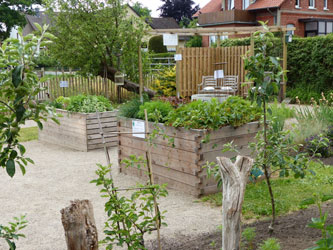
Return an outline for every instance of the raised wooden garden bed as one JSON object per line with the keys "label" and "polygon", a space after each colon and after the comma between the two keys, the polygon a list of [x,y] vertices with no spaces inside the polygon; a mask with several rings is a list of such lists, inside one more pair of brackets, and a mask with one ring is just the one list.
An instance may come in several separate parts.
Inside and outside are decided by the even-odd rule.
{"label": "raised wooden garden bed", "polygon": [[[233,141],[243,155],[249,155],[250,151],[248,147],[248,142],[254,141],[254,137],[260,128],[258,122],[252,122],[237,128],[229,126],[220,129],[209,133],[209,142],[204,143],[203,140],[207,139],[207,131],[203,130],[187,130],[183,128],[179,128],[167,127],[162,124],[157,125],[164,129],[164,133],[174,138],[174,146],[170,145],[169,141],[160,137],[154,139],[154,146],[152,146],[152,160],[154,179],[157,184],[168,183],[168,187],[187,193],[191,194],[197,197],[208,194],[214,193],[218,191],[215,180],[207,178],[206,171],[202,166],[208,161],[210,162],[215,161],[217,156],[225,156],[232,157],[233,153],[228,153],[222,154],[221,150],[224,144]],[[121,173],[147,178],[143,168],[139,169],[135,166],[126,168],[124,164],[120,164],[122,160],[129,157],[130,155],[145,156],[147,148],[147,142],[142,138],[135,137],[131,134],[119,134],[119,164]],[[123,118],[119,118],[118,126],[120,132],[127,132],[132,131],[132,119]],[[151,132],[153,129],[153,123],[149,123]]]}
{"label": "raised wooden garden bed", "polygon": [[[69,148],[83,151],[87,151],[104,147],[100,133],[99,125],[96,113],[69,113],[68,111],[57,109],[57,113],[63,116],[58,118],[60,125],[57,124],[51,120],[49,120],[43,124],[44,129],[39,131],[39,140],[42,141],[55,144]],[[117,111],[100,112],[100,121],[103,129],[106,145],[110,147],[118,145],[118,141],[117,134],[111,134],[110,132],[117,132]]]}

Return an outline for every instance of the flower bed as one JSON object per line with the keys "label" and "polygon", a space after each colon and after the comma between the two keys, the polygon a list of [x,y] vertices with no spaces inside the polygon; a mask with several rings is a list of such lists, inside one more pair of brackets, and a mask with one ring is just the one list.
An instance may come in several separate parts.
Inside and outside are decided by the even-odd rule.
{"label": "flower bed", "polygon": [[[128,118],[120,117],[118,124],[120,132],[131,132],[134,118],[144,118],[144,109],[148,110],[148,120],[158,122],[160,136],[153,139],[152,154],[153,173],[156,183],[168,183],[168,187],[173,188],[197,196],[213,193],[218,191],[215,180],[207,178],[206,171],[203,167],[207,162],[215,161],[217,156],[231,156],[231,153],[224,154],[220,153],[224,144],[232,141],[239,146],[240,154],[249,155],[248,142],[253,141],[255,136],[259,129],[258,120],[260,116],[260,110],[249,102],[237,97],[231,97],[222,104],[214,100],[207,102],[198,101],[185,104],[173,100],[173,104],[180,103],[178,108],[168,102],[163,101],[145,102],[142,106],[136,100],[124,105],[125,109],[120,108],[120,115],[131,114]],[[138,176],[144,176],[143,169],[139,169],[135,164],[128,168],[120,162],[132,155],[145,157],[147,146],[145,139],[136,137],[131,134],[119,134],[119,163],[121,172]],[[154,123],[150,122],[150,131],[154,130]],[[172,138],[172,143],[162,137]]]}
{"label": "flower bed", "polygon": [[106,144],[109,147],[118,145],[117,135],[110,132],[117,132],[117,111],[107,111],[112,109],[110,102],[106,98],[98,96],[88,96],[80,95],[68,98],[60,97],[53,103],[57,107],[66,108],[69,110],[57,109],[57,114],[62,115],[58,119],[61,125],[59,125],[52,121],[48,121],[43,124],[43,130],[39,130],[39,140],[42,141],[55,144],[69,148],[84,151],[88,151],[94,149],[103,148],[104,146],[100,132],[99,122],[96,111],[99,112],[100,121],[103,131]]}
{"label": "flower bed", "polygon": [[[236,128],[228,126],[209,132],[204,129],[192,129],[176,128],[159,124],[158,125],[164,132],[168,136],[174,138],[173,145],[170,145],[169,141],[161,136],[153,139],[152,154],[152,160],[154,179],[157,184],[168,183],[168,187],[193,195],[197,197],[208,194],[214,193],[218,191],[215,179],[207,179],[206,169],[203,168],[207,161],[215,161],[217,156],[222,156],[232,157],[234,153],[221,153],[224,144],[233,140],[239,151],[244,155],[248,155],[250,152],[247,146],[249,142],[254,140],[254,137],[260,128],[258,122],[252,122]],[[120,162],[128,158],[132,155],[141,156],[145,157],[147,146],[145,139],[136,137],[130,134],[119,134],[119,155],[118,159],[121,172],[127,174],[146,178],[145,169],[141,166],[140,170],[136,164],[127,168]],[[132,131],[132,122],[136,119],[123,118],[119,118],[118,126],[120,132],[125,132]],[[154,128],[154,123],[149,122],[151,132]],[[208,142],[203,142],[206,138],[210,138]]]}

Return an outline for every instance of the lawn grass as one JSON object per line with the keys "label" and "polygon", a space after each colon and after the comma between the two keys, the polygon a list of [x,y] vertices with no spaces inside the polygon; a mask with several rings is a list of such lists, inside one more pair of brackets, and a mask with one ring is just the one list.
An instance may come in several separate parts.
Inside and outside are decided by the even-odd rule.
{"label": "lawn grass", "polygon": [[[276,203],[276,209],[278,216],[289,212],[298,210],[307,207],[301,204],[301,202],[309,198],[313,198],[313,194],[328,195],[333,195],[333,166],[328,166],[322,167],[317,165],[312,169],[316,172],[316,176],[309,173],[304,179],[294,179],[293,177],[285,178],[277,178],[272,180],[272,186]],[[243,206],[242,213],[245,220],[256,218],[257,219],[262,217],[271,215],[271,208],[270,197],[268,191],[266,181],[262,181],[257,183],[249,183],[247,186]],[[210,202],[218,206],[222,206],[222,196],[220,192],[216,194],[210,195],[202,198],[202,201]]]}
{"label": "lawn grass", "polygon": [[19,133],[19,141],[21,142],[25,142],[35,140],[39,139],[38,138],[38,128],[36,127],[30,127],[28,128],[22,128]]}

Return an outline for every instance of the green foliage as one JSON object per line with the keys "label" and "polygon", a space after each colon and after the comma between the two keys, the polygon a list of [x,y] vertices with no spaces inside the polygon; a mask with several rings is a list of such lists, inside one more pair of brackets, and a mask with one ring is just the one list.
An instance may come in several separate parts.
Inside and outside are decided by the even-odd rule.
{"label": "green foliage", "polygon": [[175,53],[176,52],[166,52],[164,53],[150,53],[149,56],[150,58],[154,58],[158,57],[156,58],[169,57],[174,57]]}
{"label": "green foliage", "polygon": [[103,96],[83,95],[76,95],[78,96],[65,97],[61,96],[56,99],[54,103],[55,108],[60,108],[65,109],[71,112],[90,113],[98,112],[111,111],[112,110],[112,106],[109,100]]}
{"label": "green foliage", "polygon": [[152,87],[152,89],[156,91],[157,95],[164,96],[175,96],[176,94],[176,69],[175,67],[173,68],[163,68],[159,73]]}
{"label": "green foliage", "polygon": [[[116,244],[120,246],[126,245],[128,250],[146,249],[144,245],[144,234],[149,233],[157,229],[156,226],[156,220],[160,221],[163,217],[160,212],[155,215],[154,208],[154,195],[157,199],[160,197],[165,197],[167,192],[164,186],[154,185],[138,185],[135,192],[134,191],[129,199],[124,196],[118,196],[117,191],[118,188],[114,187],[113,181],[107,177],[111,168],[98,165],[98,169],[96,172],[98,178],[90,182],[102,187],[100,188],[101,196],[109,200],[105,203],[105,210],[108,216],[108,220],[105,224],[105,228],[104,232],[106,236],[102,243],[107,244],[106,249],[113,249],[113,245]],[[142,167],[147,164],[143,159],[132,156],[131,158],[124,162],[124,164],[142,163]]]}
{"label": "green foliage", "polygon": [[151,102],[147,102],[140,106],[140,110],[137,117],[144,120],[145,118],[144,110],[146,109],[147,111],[148,119],[149,121],[158,122],[165,122],[167,119],[168,114],[173,111],[173,107],[172,106],[169,102],[157,101],[153,101]]}
{"label": "green foliage", "polygon": [[227,125],[235,126],[236,127],[252,121],[258,120],[260,116],[260,109],[256,105],[252,105],[249,101],[244,100],[239,97],[229,97],[226,101],[221,104],[215,99],[213,99],[209,102],[195,101],[180,107],[170,114],[167,123],[168,124],[175,127],[181,127],[197,129],[217,129]]}
{"label": "green foliage", "polygon": [[0,41],[1,41],[9,37],[11,31],[15,26],[19,26],[23,27],[26,23],[25,14],[30,14],[30,15],[34,14],[34,9],[32,5],[35,4],[41,4],[41,0],[17,0],[13,1],[1,1],[0,4],[0,23],[1,23],[5,24],[6,28],[1,25],[0,26]]}
{"label": "green foliage", "polygon": [[[139,96],[135,96],[130,100],[123,104],[119,107],[119,115],[124,117],[131,118],[139,118],[138,116],[139,110],[140,112],[140,107],[142,104],[142,103]],[[144,95],[143,97],[143,101],[144,103],[149,101],[149,99],[147,95]]]}
{"label": "green foliage", "polygon": [[149,41],[149,43],[148,48],[150,52],[155,53],[167,53],[167,49],[166,46],[163,45],[163,36],[153,36]]}
{"label": "green foliage", "polygon": [[31,159],[24,156],[26,149],[19,141],[19,137],[20,127],[28,120],[32,120],[36,122],[40,129],[44,128],[42,122],[46,120],[49,115],[53,116],[51,119],[55,121],[53,109],[48,106],[47,103],[40,103],[33,98],[42,90],[41,83],[47,80],[46,76],[40,79],[34,71],[34,66],[33,59],[36,54],[37,49],[51,43],[47,38],[53,38],[52,35],[46,32],[47,26],[42,27],[35,23],[41,35],[36,36],[32,34],[23,37],[22,33],[22,29],[19,29],[19,39],[9,39],[5,40],[0,48],[0,152],[0,166],[6,169],[9,176],[13,177],[16,171],[16,166],[20,167],[22,173],[24,174],[28,162],[33,163]]}
{"label": "green foliage", "polygon": [[280,250],[281,248],[281,247],[277,239],[273,238],[269,238],[260,245],[259,250]]}
{"label": "green foliage", "polygon": [[320,101],[318,100],[322,97],[321,96],[320,92],[313,90],[313,85],[307,84],[297,84],[297,86],[293,87],[289,87],[288,85],[286,96],[291,99],[291,103],[296,103],[297,101],[296,102],[297,98],[299,100],[301,104],[307,104],[311,103],[312,99],[316,101]]}
{"label": "green foliage", "polygon": [[[66,66],[79,69],[83,75],[99,75],[104,76],[105,72],[112,76],[117,69],[118,59],[118,55],[120,60],[120,70],[126,74],[126,78],[137,83],[139,78],[138,69],[138,47],[145,34],[144,30],[149,26],[142,17],[142,19],[132,16],[127,16],[128,6],[124,0],[110,0],[101,2],[94,0],[86,0],[82,1],[78,0],[46,0],[47,12],[51,19],[52,23],[51,31],[55,34],[57,38],[55,43],[49,47],[50,51],[62,66]],[[147,62],[145,53],[142,53],[144,70]]]}
{"label": "green foliage", "polygon": [[42,50],[41,50],[38,56],[39,57],[37,57],[33,59],[38,68],[47,67],[55,67],[60,66],[59,62],[54,58],[48,50],[44,49]]}
{"label": "green foliage", "polygon": [[315,242],[317,246],[306,249],[307,250],[332,250],[333,248],[333,224],[329,225],[327,225],[328,212],[327,211],[324,215],[323,213],[321,205],[322,199],[319,195],[315,195],[314,200],[315,198],[319,211],[320,217],[318,218],[312,218],[312,222],[308,224],[308,227],[320,230],[322,234],[322,238],[319,240]]}
{"label": "green foliage", "polygon": [[241,249],[246,250],[254,250],[254,241],[256,234],[255,228],[251,227],[248,227],[244,229],[242,233],[242,241],[241,245],[242,245]]}
{"label": "green foliage", "polygon": [[132,7],[135,11],[138,14],[143,17],[150,17],[151,15],[151,10],[149,8],[145,7],[139,2],[135,2],[132,6]]}
{"label": "green foliage", "polygon": [[15,240],[17,240],[22,237],[25,238],[25,235],[18,232],[23,229],[27,226],[27,221],[25,220],[25,216],[21,216],[20,218],[14,217],[14,221],[9,223],[8,227],[0,224],[0,238],[5,239],[9,247],[9,250],[15,250],[16,248]]}
{"label": "green foliage", "polygon": [[194,36],[190,38],[191,39],[187,41],[185,45],[185,47],[202,47],[202,37],[200,36]]}

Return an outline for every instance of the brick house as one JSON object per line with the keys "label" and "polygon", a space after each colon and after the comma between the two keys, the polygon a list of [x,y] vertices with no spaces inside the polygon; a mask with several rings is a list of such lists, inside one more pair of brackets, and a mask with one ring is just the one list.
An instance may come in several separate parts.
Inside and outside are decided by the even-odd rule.
{"label": "brick house", "polygon": [[[253,26],[258,25],[258,21],[268,21],[269,26],[278,25],[296,27],[294,34],[301,37],[324,35],[333,32],[333,0],[212,0],[193,16],[198,18],[198,22],[201,27],[226,27]],[[216,41],[217,37],[203,37],[203,46],[208,47],[211,43]],[[222,36],[221,39],[228,38]]]}

